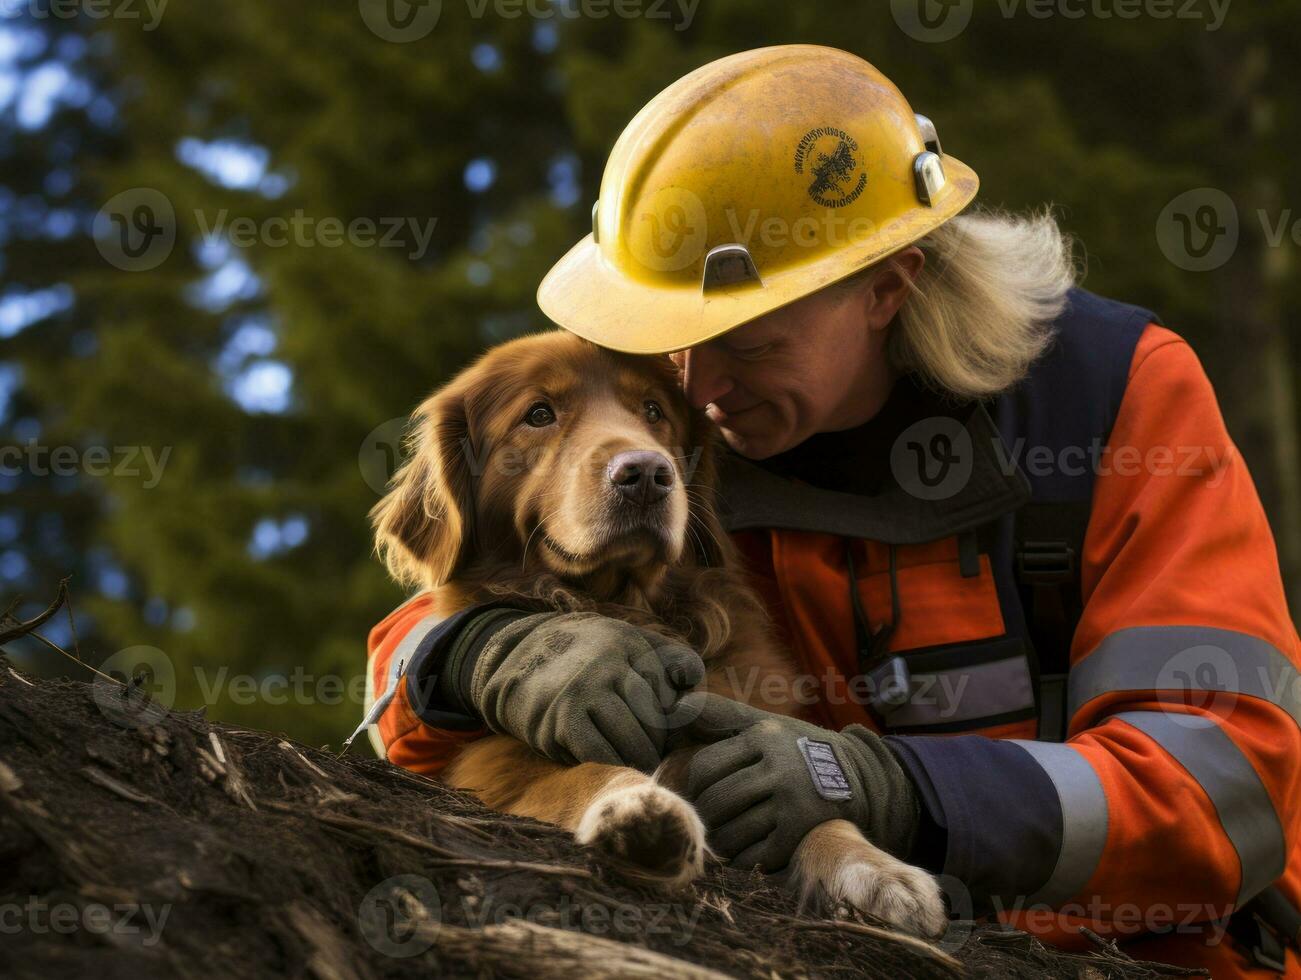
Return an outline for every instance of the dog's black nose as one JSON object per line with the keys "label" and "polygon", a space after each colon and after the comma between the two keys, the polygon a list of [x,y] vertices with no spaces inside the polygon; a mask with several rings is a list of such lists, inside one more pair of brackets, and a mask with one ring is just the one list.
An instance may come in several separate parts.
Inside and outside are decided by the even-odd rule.
{"label": "dog's black nose", "polygon": [[628,500],[641,506],[646,506],[658,502],[668,495],[674,483],[674,471],[671,463],[664,455],[651,451],[630,451],[617,454],[612,458],[607,468],[607,476],[613,486]]}

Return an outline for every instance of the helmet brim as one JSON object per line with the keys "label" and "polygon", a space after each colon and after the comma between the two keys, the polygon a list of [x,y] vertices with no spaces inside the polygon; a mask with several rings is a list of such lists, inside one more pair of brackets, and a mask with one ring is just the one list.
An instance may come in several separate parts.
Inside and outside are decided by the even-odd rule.
{"label": "helmet brim", "polygon": [[761,268],[762,284],[748,283],[704,292],[699,285],[655,285],[625,277],[605,260],[600,247],[589,233],[552,267],[538,288],[537,301],[543,313],[560,327],[608,349],[635,354],[664,354],[696,346],[823,289],[909,246],[964,210],[976,196],[980,182],[974,170],[947,154],[943,159],[947,182],[934,207],[913,209],[864,240],[769,276]]}

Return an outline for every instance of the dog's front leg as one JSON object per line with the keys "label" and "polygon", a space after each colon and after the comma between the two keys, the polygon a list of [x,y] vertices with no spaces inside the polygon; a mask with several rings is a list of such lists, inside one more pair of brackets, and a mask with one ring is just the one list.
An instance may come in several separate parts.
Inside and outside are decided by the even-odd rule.
{"label": "dog's front leg", "polygon": [[705,853],[705,830],[693,807],[676,793],[656,783],[651,776],[630,768],[589,763],[568,767],[541,757],[522,743],[508,736],[491,736],[466,745],[442,778],[450,785],[473,792],[485,805],[502,812],[537,819],[569,829],[581,843],[592,846],[644,877],[672,887],[688,884],[702,873]]}
{"label": "dog's front leg", "polygon": [[811,829],[801,841],[792,860],[792,883],[804,901],[835,904],[842,901],[909,932],[931,938],[943,933],[947,925],[947,917],[941,891],[935,878],[922,869],[903,862],[868,841],[854,824],[844,820],[830,820]]}

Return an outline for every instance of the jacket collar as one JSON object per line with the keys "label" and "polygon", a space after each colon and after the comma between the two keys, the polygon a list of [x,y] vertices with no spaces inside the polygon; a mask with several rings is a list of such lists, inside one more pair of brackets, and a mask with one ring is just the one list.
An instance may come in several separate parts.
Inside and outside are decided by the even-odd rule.
{"label": "jacket collar", "polygon": [[980,527],[1028,502],[1031,492],[1027,477],[1013,464],[985,407],[977,403],[964,419],[948,416],[922,419],[902,432],[889,459],[863,459],[862,465],[890,468],[893,476],[876,495],[867,496],[822,489],[766,469],[729,451],[720,460],[720,516],[727,531],[762,528],[818,532],[902,545],[931,542]]}

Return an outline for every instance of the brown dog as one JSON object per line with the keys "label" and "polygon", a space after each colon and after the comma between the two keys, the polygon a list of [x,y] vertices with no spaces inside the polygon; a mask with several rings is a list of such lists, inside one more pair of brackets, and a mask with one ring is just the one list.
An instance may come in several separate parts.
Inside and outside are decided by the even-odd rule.
{"label": "brown dog", "polygon": [[[432,591],[436,612],[445,616],[476,602],[514,595],[564,609],[592,610],[676,637],[698,651],[707,666],[707,689],[743,701],[738,691],[793,690],[790,683],[768,686],[765,677],[793,678],[793,666],[773,639],[765,613],[744,579],[737,554],[715,515],[714,432],[702,414],[688,410],[670,359],[619,355],[560,331],[526,337],[493,349],[417,408],[409,456],[372,514],[378,547],[399,582]],[[468,744],[444,773],[449,784],[472,791],[489,807],[563,826],[587,843],[652,876],[683,885],[702,873],[706,831],[690,804],[670,787],[684,785],[690,749],[672,753],[655,777],[633,769],[590,763],[567,767],[542,757],[511,737],[496,734]],[[848,821],[832,820],[809,832],[793,857],[791,881],[804,897],[849,904],[912,931],[934,936],[945,927],[943,905],[934,878],[876,848]],[[627,506],[629,472],[657,482],[654,499]],[[764,703],[764,710],[795,715],[798,705]]]}

